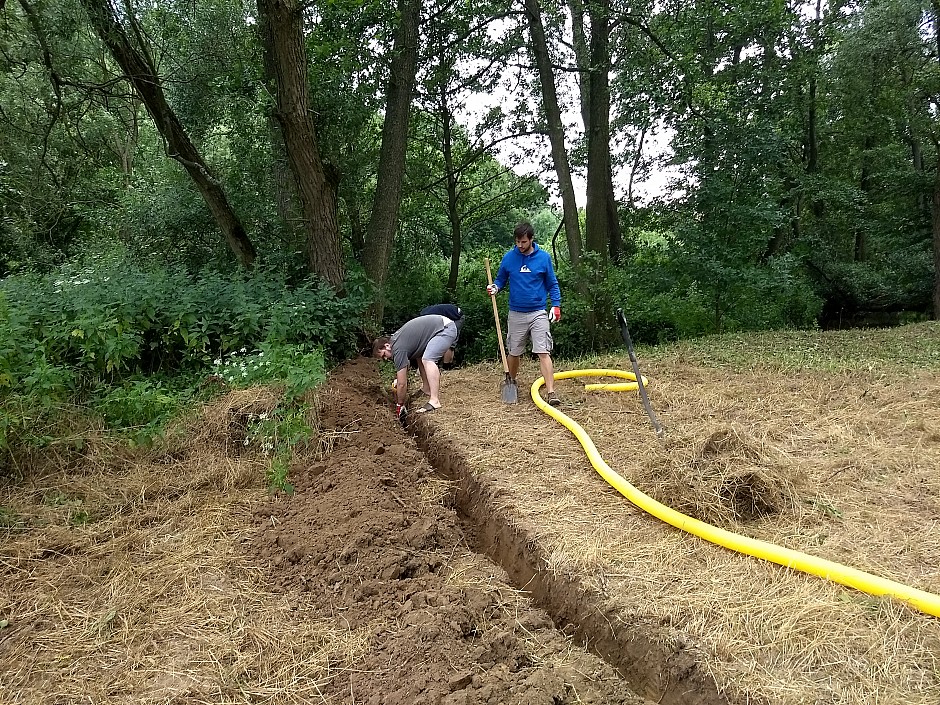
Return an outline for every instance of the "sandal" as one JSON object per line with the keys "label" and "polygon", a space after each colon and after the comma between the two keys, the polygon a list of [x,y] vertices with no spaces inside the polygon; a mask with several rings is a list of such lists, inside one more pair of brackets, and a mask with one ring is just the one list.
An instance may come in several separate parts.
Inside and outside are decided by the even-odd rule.
{"label": "sandal", "polygon": [[437,410],[441,407],[435,407],[428,402],[416,410],[416,413],[423,414],[432,412]]}
{"label": "sandal", "polygon": [[561,405],[561,400],[556,392],[552,391],[547,394],[546,400],[549,405],[556,407]]}

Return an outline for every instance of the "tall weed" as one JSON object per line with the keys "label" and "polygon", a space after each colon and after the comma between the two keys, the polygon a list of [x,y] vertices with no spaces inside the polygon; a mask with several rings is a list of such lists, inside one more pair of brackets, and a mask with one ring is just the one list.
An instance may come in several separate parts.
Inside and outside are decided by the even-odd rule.
{"label": "tall weed", "polygon": [[196,380],[226,360],[229,365],[245,350],[268,362],[251,379],[255,382],[279,379],[292,399],[323,379],[324,357],[342,358],[354,350],[372,290],[362,275],[351,274],[342,296],[315,277],[290,286],[282,273],[261,267],[250,273],[225,274],[208,270],[192,275],[182,268],[141,263],[121,253],[95,255],[45,275],[23,274],[0,280],[0,451],[22,442],[34,445],[33,429],[68,403],[84,404],[112,427],[141,442],[157,434],[166,420],[194,398]]}

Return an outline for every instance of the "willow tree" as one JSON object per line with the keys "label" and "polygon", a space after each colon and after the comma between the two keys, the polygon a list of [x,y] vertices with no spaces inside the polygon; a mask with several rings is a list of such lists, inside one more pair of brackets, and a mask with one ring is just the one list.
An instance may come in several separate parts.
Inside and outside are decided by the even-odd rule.
{"label": "willow tree", "polygon": [[145,34],[139,26],[133,12],[123,8],[120,16],[130,25],[130,34],[118,19],[119,15],[108,0],[80,0],[94,29],[124,73],[151,116],[157,129],[165,141],[167,154],[183,166],[197,187],[222,232],[229,247],[243,266],[250,267],[257,255],[241,221],[230,204],[224,190],[167,100],[161,79],[148,48],[143,41]]}
{"label": "willow tree", "polygon": [[345,276],[345,268],[337,220],[337,175],[327,169],[321,156],[311,115],[303,27],[304,4],[298,0],[258,0],[259,15],[266,28],[262,35],[267,42],[276,81],[276,116],[280,125],[289,164],[297,186],[307,237],[307,251],[310,269],[338,290],[342,288]]}

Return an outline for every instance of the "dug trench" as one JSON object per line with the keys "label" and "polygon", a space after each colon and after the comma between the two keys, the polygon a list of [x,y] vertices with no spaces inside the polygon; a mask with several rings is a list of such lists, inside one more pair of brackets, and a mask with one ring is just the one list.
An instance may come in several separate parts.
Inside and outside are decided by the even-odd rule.
{"label": "dug trench", "polygon": [[624,618],[622,606],[611,603],[606,596],[590,588],[582,576],[546,569],[550,562],[545,550],[527,529],[514,519],[511,510],[501,508],[490,489],[480,483],[469,462],[459,449],[434,443],[434,423],[419,423],[412,425],[419,445],[436,471],[455,483],[455,505],[470,546],[474,551],[484,554],[503,568],[514,585],[531,596],[537,606],[550,615],[557,629],[614,667],[633,691],[654,702],[669,705],[729,705],[710,676],[702,671],[691,651],[667,648],[668,640],[656,637],[666,631],[663,624],[651,623],[642,617]]}
{"label": "dug trench", "polygon": [[373,360],[360,358],[335,369],[319,398],[319,421],[323,434],[319,450],[292,467],[293,494],[276,497],[255,512],[257,530],[244,548],[269,570],[270,585],[310,620],[331,620],[335,632],[344,634],[344,649],[335,650],[319,688],[324,702],[379,703],[468,703],[662,703],[666,705],[725,705],[727,701],[689,651],[662,647],[663,626],[638,618],[631,624],[611,615],[617,610],[576,575],[559,575],[544,569],[544,549],[474,477],[472,464],[455,448],[434,444],[434,417],[413,417],[406,434],[389,410],[389,397]]}

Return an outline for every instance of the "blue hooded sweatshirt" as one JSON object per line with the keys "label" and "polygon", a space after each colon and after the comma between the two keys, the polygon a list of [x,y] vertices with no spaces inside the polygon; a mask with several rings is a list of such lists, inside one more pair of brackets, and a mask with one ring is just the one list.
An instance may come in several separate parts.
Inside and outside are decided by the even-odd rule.
{"label": "blue hooded sweatshirt", "polygon": [[559,284],[555,274],[550,255],[533,242],[533,251],[525,256],[515,246],[503,256],[494,284],[501,290],[509,283],[509,310],[523,313],[544,310],[546,306],[546,298],[550,295],[552,306],[560,306],[561,297]]}

